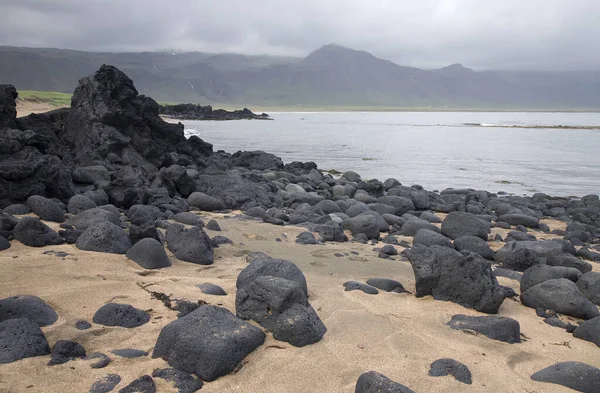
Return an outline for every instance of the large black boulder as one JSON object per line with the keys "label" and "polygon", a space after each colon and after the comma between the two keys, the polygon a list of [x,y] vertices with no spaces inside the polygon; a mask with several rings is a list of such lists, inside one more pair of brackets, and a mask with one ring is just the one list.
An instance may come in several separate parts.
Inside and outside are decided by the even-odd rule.
{"label": "large black boulder", "polygon": [[132,205],[128,210],[126,214],[130,220],[133,225],[143,225],[147,223],[153,223],[157,220],[163,218],[163,214],[161,210],[156,206],[144,205]]}
{"label": "large black boulder", "polygon": [[210,237],[205,232],[201,226],[196,226],[189,229],[180,224],[171,224],[166,231],[166,238],[168,249],[180,260],[197,264],[206,265],[211,265],[214,261],[214,252]]}
{"label": "large black boulder", "polygon": [[0,85],[0,129],[5,128],[17,128],[15,120],[17,115],[16,106],[16,101],[18,94],[14,86],[10,85]]}
{"label": "large black boulder", "polygon": [[490,230],[490,223],[487,222],[470,213],[457,211],[448,214],[443,220],[441,228],[442,233],[454,240],[464,236],[476,236],[486,241]]}
{"label": "large black boulder", "polygon": [[594,318],[600,315],[598,309],[577,287],[575,283],[565,278],[548,280],[531,287],[521,294],[521,302],[526,306],[533,308],[539,307],[555,311],[562,314],[584,319],[589,319]]}
{"label": "large black boulder", "polygon": [[600,369],[584,363],[571,361],[569,362],[560,362],[534,373],[530,378],[535,381],[551,383],[561,385],[580,392],[587,393],[598,393],[600,384]]}
{"label": "large black boulder", "polygon": [[162,358],[175,368],[190,373],[194,373],[204,381],[212,381],[233,371],[244,358],[264,342],[265,334],[262,330],[238,318],[226,309],[216,306],[204,305],[192,312],[170,323],[163,328],[156,343],[152,358]]}
{"label": "large black boulder", "polygon": [[382,374],[373,371],[369,371],[362,374],[358,379],[355,388],[355,393],[415,393],[414,391],[401,384],[391,380]]}
{"label": "large black boulder", "polygon": [[82,359],[86,357],[86,352],[84,348],[78,343],[73,341],[67,340],[59,340],[53,345],[51,352],[51,358],[48,364],[50,366],[61,364],[63,364],[71,360]]}
{"label": "large black boulder", "polygon": [[30,320],[25,318],[16,318],[0,322],[0,357],[0,364],[10,363],[25,358],[50,354],[50,348],[46,339],[43,333],[38,325]]}
{"label": "large black boulder", "polygon": [[127,258],[132,260],[145,269],[157,269],[171,266],[171,262],[166,253],[163,244],[155,239],[150,238],[146,238],[141,240],[128,249],[126,253]]}
{"label": "large black boulder", "polygon": [[11,245],[9,241],[4,237],[0,235],[0,251],[3,251],[11,247]]}
{"label": "large black boulder", "polygon": [[27,216],[28,217],[23,217],[15,227],[13,231],[14,238],[24,244],[31,247],[43,247],[49,245],[59,245],[64,243],[64,239],[56,232],[36,218]]}
{"label": "large black boulder", "polygon": [[565,278],[576,283],[581,275],[580,271],[574,268],[558,267],[543,265],[535,265],[525,271],[520,281],[520,289],[521,293],[536,285],[551,279]]}
{"label": "large black boulder", "polygon": [[486,241],[478,237],[472,236],[463,236],[454,240],[453,244],[456,249],[461,252],[472,252],[477,254],[488,260],[493,260],[495,254]]}
{"label": "large black boulder", "polygon": [[419,229],[413,239],[413,244],[419,244],[423,245],[427,247],[434,245],[443,246],[447,247],[452,248],[454,247],[451,240],[447,237],[434,231],[427,229]]}
{"label": "large black boulder", "polygon": [[470,371],[467,366],[453,359],[447,358],[439,359],[431,364],[429,372],[429,376],[437,377],[451,375],[458,381],[470,385],[472,384],[472,376]]}
{"label": "large black boulder", "polygon": [[294,304],[281,313],[278,318],[273,329],[273,337],[277,340],[287,342],[296,347],[301,347],[315,343],[322,339],[327,330],[325,326],[311,305],[303,306],[299,304]]}
{"label": "large black boulder", "polygon": [[514,343],[520,343],[520,324],[515,320],[511,318],[498,316],[470,316],[459,314],[453,316],[447,325],[453,329],[458,330],[471,331],[482,334],[489,338],[511,344]]}
{"label": "large black boulder", "polygon": [[498,217],[498,221],[502,221],[514,226],[521,225],[531,228],[536,228],[539,224],[539,218],[522,214],[512,213],[508,213],[510,214],[505,214]]}
{"label": "large black boulder", "polygon": [[597,305],[600,305],[600,272],[588,272],[580,276],[579,280],[576,282],[577,286],[581,291],[585,295],[594,303]]}
{"label": "large black boulder", "polygon": [[343,222],[343,228],[346,230],[350,230],[353,235],[362,234],[366,235],[368,239],[373,239],[379,238],[380,230],[378,223],[377,218],[371,215],[365,215],[361,214],[347,219]]}
{"label": "large black boulder", "polygon": [[284,165],[280,158],[260,150],[258,151],[239,151],[231,155],[229,162],[230,167],[244,167],[253,170],[282,170]]}
{"label": "large black boulder", "polygon": [[104,166],[100,165],[91,165],[91,166],[75,168],[72,173],[72,178],[74,182],[85,184],[94,184],[98,181],[104,180],[105,181],[110,181],[110,172]]}
{"label": "large black boulder", "polygon": [[39,195],[31,195],[27,200],[27,205],[30,210],[34,213],[41,219],[46,221],[50,221],[57,222],[61,223],[65,221],[64,211],[57,203],[51,200]]}
{"label": "large black boulder", "polygon": [[269,257],[265,258],[259,256],[258,258],[251,261],[248,266],[241,271],[236,281],[236,287],[238,290],[251,283],[261,276],[268,276],[277,277],[296,282],[307,297],[308,293],[306,278],[300,269],[292,262],[287,260],[273,259]]}
{"label": "large black boulder", "polygon": [[46,303],[41,299],[35,296],[25,295],[15,296],[0,300],[0,322],[10,319],[17,318],[26,318],[37,324],[41,327],[51,325],[57,321],[58,317],[57,313]]}
{"label": "large black boulder", "polygon": [[407,249],[402,253],[409,259],[415,275],[416,297],[431,295],[437,300],[448,300],[485,313],[496,313],[504,300],[509,294],[499,284],[491,268],[491,263],[476,254],[464,255],[448,247],[436,246],[426,247],[422,245],[416,245],[411,249]]}
{"label": "large black boulder", "polygon": [[134,328],[142,325],[148,322],[150,318],[148,314],[144,311],[136,308],[128,304],[108,303],[96,311],[93,317],[94,324],[95,323],[107,326],[118,326],[128,328]]}
{"label": "large black boulder", "polygon": [[582,339],[588,341],[592,342],[600,348],[600,316],[593,318],[588,320],[584,322],[576,328],[573,332],[574,337]]}
{"label": "large black boulder", "polygon": [[120,225],[121,222],[118,214],[100,207],[96,207],[80,212],[73,217],[69,218],[65,223],[72,226],[77,229],[84,230],[91,226],[103,221],[109,222],[115,225]]}
{"label": "large black boulder", "polygon": [[132,245],[128,234],[121,228],[107,221],[99,221],[87,228],[78,238],[75,246],[81,250],[108,253],[125,254]]}
{"label": "large black boulder", "polygon": [[550,254],[563,253],[563,244],[557,241],[548,241],[543,240],[539,241],[508,241],[501,249],[496,252],[495,258],[495,262],[506,268],[522,272],[535,265],[542,264],[546,264]]}
{"label": "large black boulder", "polygon": [[79,194],[72,197],[69,201],[67,206],[67,210],[69,213],[76,214],[81,212],[87,210],[97,207],[97,204],[93,200],[86,196]]}

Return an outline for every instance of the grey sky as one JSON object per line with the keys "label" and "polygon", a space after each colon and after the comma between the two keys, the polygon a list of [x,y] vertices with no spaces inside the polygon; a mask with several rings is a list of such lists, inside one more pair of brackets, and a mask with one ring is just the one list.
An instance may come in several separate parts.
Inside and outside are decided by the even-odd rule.
{"label": "grey sky", "polygon": [[459,62],[476,69],[527,69],[600,70],[600,0],[287,0],[0,0],[0,45],[65,48],[92,51],[138,51],[171,50],[214,52],[260,53],[303,56],[325,44],[335,43],[369,52],[402,65],[433,68]]}

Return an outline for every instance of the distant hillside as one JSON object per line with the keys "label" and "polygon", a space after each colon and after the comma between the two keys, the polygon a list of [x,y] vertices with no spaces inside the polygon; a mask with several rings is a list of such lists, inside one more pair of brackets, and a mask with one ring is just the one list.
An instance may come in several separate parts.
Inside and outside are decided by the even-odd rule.
{"label": "distant hillside", "polygon": [[227,54],[187,53],[94,53],[56,49],[40,49],[0,47],[0,83],[12,83],[20,90],[53,91],[71,93],[80,78],[91,73],[102,64],[112,64],[120,68],[134,80],[140,92],[163,102],[189,102],[203,104],[246,106],[292,106],[415,107],[491,109],[579,109],[600,110],[600,72],[511,72],[507,71],[477,72],[457,63],[434,71],[401,66],[389,61],[380,59],[367,52],[353,50],[337,45],[327,45],[302,58]]}

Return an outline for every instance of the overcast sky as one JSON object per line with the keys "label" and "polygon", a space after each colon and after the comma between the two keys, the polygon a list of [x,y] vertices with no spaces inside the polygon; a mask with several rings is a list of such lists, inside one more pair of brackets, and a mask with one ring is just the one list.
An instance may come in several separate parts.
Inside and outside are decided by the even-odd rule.
{"label": "overcast sky", "polygon": [[0,45],[65,48],[92,51],[153,51],[172,50],[304,56],[324,44],[335,43],[369,52],[402,65],[432,68],[458,63],[477,69],[521,69],[600,70],[600,0],[258,0],[0,0]]}

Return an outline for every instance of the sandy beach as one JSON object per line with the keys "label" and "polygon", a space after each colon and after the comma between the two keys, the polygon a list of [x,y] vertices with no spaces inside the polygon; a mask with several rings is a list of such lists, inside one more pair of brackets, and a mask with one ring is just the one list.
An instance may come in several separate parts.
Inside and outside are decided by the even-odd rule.
{"label": "sandy beach", "polygon": [[[0,298],[25,294],[40,296],[57,311],[59,318],[55,324],[42,328],[51,346],[59,339],[78,341],[88,352],[103,352],[113,360],[105,369],[90,369],[90,361],[78,360],[48,368],[49,356],[29,358],[0,366],[0,391],[8,393],[33,392],[87,392],[95,380],[109,373],[119,374],[122,379],[115,392],[143,374],[151,374],[154,369],[168,367],[165,361],[150,356],[132,359],[120,358],[109,352],[114,349],[133,348],[151,352],[161,328],[176,318],[176,312],[166,309],[161,302],[151,297],[149,291],[163,292],[177,299],[200,300],[225,307],[235,313],[235,282],[238,274],[247,264],[244,256],[250,251],[263,251],[277,258],[289,259],[299,266],[308,280],[310,301],[328,329],[323,341],[299,349],[275,339],[268,333],[265,343],[247,357],[236,372],[204,385],[202,392],[353,392],[358,377],[365,371],[374,370],[419,392],[571,392],[568,388],[531,381],[531,374],[558,361],[581,361],[600,368],[598,348],[595,344],[574,338],[563,330],[546,324],[529,308],[512,299],[506,299],[498,315],[514,318],[520,323],[523,343],[509,344],[450,329],[446,324],[454,314],[484,315],[449,302],[436,301],[430,296],[419,299],[408,293],[385,293],[371,296],[359,291],[345,292],[342,284],[349,280],[364,281],[371,277],[384,277],[399,280],[408,291],[414,292],[414,277],[409,261],[379,259],[373,245],[353,243],[313,245],[299,245],[293,240],[304,228],[291,226],[279,227],[252,220],[241,220],[233,215],[205,214],[203,218],[216,218],[222,229],[221,233],[207,231],[210,236],[221,234],[230,238],[235,243],[215,249],[215,263],[207,267],[179,261],[168,251],[173,267],[148,272],[122,255],[82,251],[71,245],[31,248],[14,241],[11,248],[0,253]],[[90,321],[96,310],[110,301],[131,304],[150,313],[151,323],[132,329],[93,324],[91,329],[82,331],[75,329],[75,321],[82,319]],[[431,362],[446,357],[456,359],[469,367],[473,376],[473,385],[465,385],[449,377],[434,378],[427,376]],[[220,285],[229,295],[220,297],[203,294],[195,285],[206,282]],[[171,384],[156,378],[157,392],[177,392]],[[519,291],[518,281],[499,277],[500,283]],[[560,222],[545,220],[550,226],[560,227]],[[68,252],[67,257],[56,257],[53,252]],[[504,230],[493,228],[491,232],[505,234]],[[493,242],[491,247],[499,248],[502,242]],[[46,223],[57,230],[56,223]],[[593,271],[600,271],[596,263]]]}

